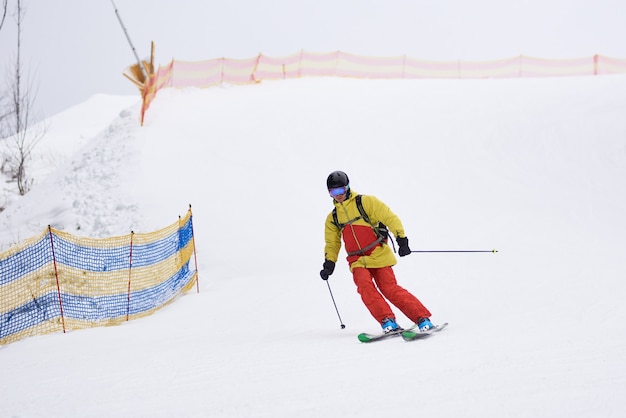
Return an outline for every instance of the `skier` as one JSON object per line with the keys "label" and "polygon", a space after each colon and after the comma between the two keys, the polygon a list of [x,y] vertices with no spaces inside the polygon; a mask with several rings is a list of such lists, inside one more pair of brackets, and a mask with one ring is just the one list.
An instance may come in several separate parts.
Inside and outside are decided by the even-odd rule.
{"label": "skier", "polygon": [[403,330],[396,322],[396,318],[388,302],[397,307],[403,314],[416,323],[421,332],[434,327],[429,318],[432,314],[415,296],[398,284],[392,266],[396,264],[396,259],[392,250],[387,244],[388,230],[396,237],[399,257],[403,257],[412,253],[400,219],[392,212],[388,206],[374,196],[358,195],[351,190],[347,173],[340,171],[334,171],[327,177],[327,188],[336,208],[326,217],[325,228],[325,259],[320,275],[323,280],[327,280],[333,274],[343,238],[348,262],[357,290],[370,313],[381,325],[385,333]]}

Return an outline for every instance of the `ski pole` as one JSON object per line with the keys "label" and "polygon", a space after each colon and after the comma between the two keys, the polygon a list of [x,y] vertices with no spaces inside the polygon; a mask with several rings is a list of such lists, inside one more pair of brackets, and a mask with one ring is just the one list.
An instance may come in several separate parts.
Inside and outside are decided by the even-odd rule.
{"label": "ski pole", "polygon": [[491,250],[412,250],[411,253],[495,253],[499,252],[495,249]]}
{"label": "ski pole", "polygon": [[340,315],[331,289],[328,280],[326,280],[331,298],[337,314],[340,322],[341,329],[345,329],[345,325],[342,320]]}

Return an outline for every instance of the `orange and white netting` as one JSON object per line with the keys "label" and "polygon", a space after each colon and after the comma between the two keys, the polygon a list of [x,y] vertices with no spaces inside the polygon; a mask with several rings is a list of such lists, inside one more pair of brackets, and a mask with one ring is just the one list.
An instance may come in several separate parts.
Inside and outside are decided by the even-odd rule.
{"label": "orange and white netting", "polygon": [[588,57],[569,59],[541,59],[521,55],[506,59],[486,61],[432,61],[418,59],[406,56],[382,57],[363,56],[337,51],[326,53],[315,53],[302,50],[290,55],[279,57],[271,57],[263,54],[245,59],[219,58],[193,62],[172,60],[168,65],[162,67],[151,77],[144,90],[143,95],[142,124],[144,114],[159,89],[166,87],[184,88],[189,87],[205,88],[222,84],[246,84],[269,80],[330,76],[337,77],[379,79],[424,79],[446,78],[467,79],[490,78],[552,77],[598,75],[626,73],[626,60],[596,55]]}

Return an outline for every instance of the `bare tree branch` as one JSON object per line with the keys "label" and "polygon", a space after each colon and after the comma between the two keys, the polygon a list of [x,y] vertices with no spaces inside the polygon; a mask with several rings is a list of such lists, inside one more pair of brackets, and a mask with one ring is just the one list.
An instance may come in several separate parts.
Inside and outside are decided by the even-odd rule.
{"label": "bare tree branch", "polygon": [[3,0],[2,11],[1,9],[2,15],[2,16],[0,20],[0,30],[1,30],[4,24],[6,18],[8,7],[8,0]]}
{"label": "bare tree branch", "polygon": [[2,123],[2,131],[8,134],[9,141],[8,148],[4,153],[1,166],[2,170],[17,182],[18,191],[21,196],[29,191],[33,181],[27,174],[27,163],[36,144],[43,138],[45,131],[41,123],[39,129],[33,129],[30,125],[31,117],[30,113],[35,96],[31,83],[25,85],[22,68],[21,57],[21,36],[22,24],[25,14],[25,10],[22,6],[21,0],[17,0],[16,18],[17,30],[17,56],[12,74],[12,80],[10,102],[10,107],[0,119]]}

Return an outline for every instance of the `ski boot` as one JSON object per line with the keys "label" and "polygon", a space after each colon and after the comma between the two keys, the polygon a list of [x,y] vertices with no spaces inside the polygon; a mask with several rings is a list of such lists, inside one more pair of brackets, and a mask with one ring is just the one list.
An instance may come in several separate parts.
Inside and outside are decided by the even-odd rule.
{"label": "ski boot", "polygon": [[420,332],[427,331],[434,328],[434,326],[430,320],[429,318],[419,318],[417,322],[418,327]]}
{"label": "ski boot", "polygon": [[383,331],[386,334],[392,332],[400,331],[403,329],[396,323],[395,319],[391,318],[385,318],[381,323]]}

